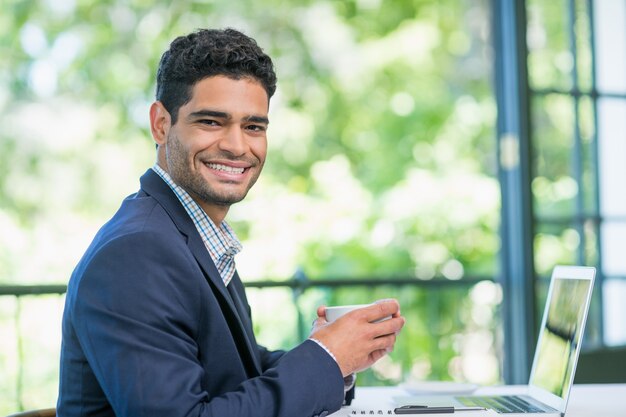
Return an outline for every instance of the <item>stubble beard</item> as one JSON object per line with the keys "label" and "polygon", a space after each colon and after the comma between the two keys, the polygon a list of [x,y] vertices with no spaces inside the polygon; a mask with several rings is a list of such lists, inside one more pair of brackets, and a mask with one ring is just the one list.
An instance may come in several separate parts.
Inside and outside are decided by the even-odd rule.
{"label": "stubble beard", "polygon": [[[166,158],[169,174],[177,185],[186,190],[194,199],[198,199],[208,204],[228,207],[233,204],[242,201],[246,196],[248,192],[256,182],[261,172],[262,164],[258,159],[253,160],[244,159],[251,163],[253,167],[259,168],[250,180],[248,185],[243,192],[222,192],[213,188],[199,172],[194,173],[190,164],[188,156],[178,137],[170,132],[168,136],[166,152]],[[238,160],[242,160],[223,155],[219,155],[219,159]]]}

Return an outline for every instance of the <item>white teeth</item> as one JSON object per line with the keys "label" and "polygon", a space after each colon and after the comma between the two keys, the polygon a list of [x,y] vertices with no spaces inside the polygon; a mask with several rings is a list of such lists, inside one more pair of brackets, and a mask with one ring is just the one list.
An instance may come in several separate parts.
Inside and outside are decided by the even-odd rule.
{"label": "white teeth", "polygon": [[224,165],[212,163],[208,163],[207,165],[209,168],[217,170],[226,172],[239,174],[243,173],[244,169],[245,168],[240,168],[232,167]]}

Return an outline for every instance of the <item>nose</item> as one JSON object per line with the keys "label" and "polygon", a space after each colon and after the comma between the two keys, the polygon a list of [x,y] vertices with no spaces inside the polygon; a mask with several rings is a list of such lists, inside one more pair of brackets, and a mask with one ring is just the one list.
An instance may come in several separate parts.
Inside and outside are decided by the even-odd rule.
{"label": "nose", "polygon": [[223,136],[220,140],[218,144],[219,148],[224,151],[229,153],[235,156],[240,156],[246,153],[247,149],[247,144],[245,136],[243,130],[239,127],[241,126],[233,125],[228,127],[224,132]]}

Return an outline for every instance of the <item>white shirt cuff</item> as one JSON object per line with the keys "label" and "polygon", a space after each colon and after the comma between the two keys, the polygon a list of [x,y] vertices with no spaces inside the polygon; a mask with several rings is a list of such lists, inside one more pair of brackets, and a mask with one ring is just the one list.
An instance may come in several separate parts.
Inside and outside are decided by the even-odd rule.
{"label": "white shirt cuff", "polygon": [[[344,393],[348,391],[355,385],[356,379],[356,374],[350,374],[343,378],[344,380]],[[329,354],[330,357],[339,365],[336,358],[332,352],[320,341],[312,337],[308,338],[316,343]]]}
{"label": "white shirt cuff", "polygon": [[316,343],[327,352],[338,365],[339,365],[336,358],[332,352],[320,341],[312,337],[308,338]]}

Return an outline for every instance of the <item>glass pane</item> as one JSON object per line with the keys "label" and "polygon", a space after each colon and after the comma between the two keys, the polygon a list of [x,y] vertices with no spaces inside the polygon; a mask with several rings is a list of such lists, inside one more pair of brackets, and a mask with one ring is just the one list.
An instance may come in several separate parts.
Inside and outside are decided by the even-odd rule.
{"label": "glass pane", "polygon": [[599,162],[600,198],[601,214],[606,217],[626,215],[626,192],[624,192],[624,180],[626,176],[626,140],[624,140],[624,132],[626,132],[626,100],[611,98],[598,99],[598,144]]}
{"label": "glass pane", "polygon": [[570,51],[568,1],[564,0],[547,1],[541,0],[529,0],[527,8],[528,25],[527,30],[529,83],[532,89],[570,89],[573,83],[572,79],[573,57]]}
{"label": "glass pane", "polygon": [[626,275],[626,258],[624,250],[626,247],[626,223],[622,222],[615,222],[605,221],[601,227],[602,255],[602,264],[603,272],[609,276],[621,276]]}
{"label": "glass pane", "polygon": [[[259,343],[269,349],[291,348],[300,342],[298,328],[298,310],[294,304],[292,291],[288,288],[267,288],[263,289],[253,288],[247,288],[246,293],[251,309],[255,335]],[[313,310],[313,316],[307,323],[311,323],[315,314]]]}
{"label": "glass pane", "polygon": [[[115,211],[122,197],[136,190],[138,174],[154,162],[154,146],[150,144],[146,113],[154,94],[154,72],[163,47],[175,36],[198,27],[237,26],[257,39],[275,60],[280,82],[272,102],[271,153],[263,178],[247,199],[228,214],[246,247],[237,262],[243,280],[289,279],[300,265],[311,277],[415,275],[425,278],[436,275],[456,279],[472,274],[492,277],[497,272],[499,187],[494,171],[496,114],[491,83],[493,57],[490,32],[490,1],[439,2],[434,0],[389,4],[379,1],[314,2],[303,0],[288,2],[246,0],[241,2],[205,1],[170,10],[168,1],[149,7],[133,1],[123,7],[106,1],[93,7],[73,2],[65,12],[52,12],[60,1],[13,3],[9,12],[0,15],[0,37],[16,48],[0,65],[0,125],[10,127],[0,131],[0,215],[0,281],[47,280],[64,283],[97,229]],[[494,347],[494,305],[484,293],[494,289],[481,290],[422,290],[415,292],[434,312],[435,318],[407,310],[417,325],[402,344],[406,350],[371,379],[386,382],[401,363],[411,375],[493,382],[500,378]],[[295,301],[290,289],[248,290],[258,340],[270,348],[295,346],[308,326],[317,291],[308,290]],[[432,361],[409,362],[409,347],[416,343],[444,353]],[[48,390],[46,395],[27,394],[43,402],[26,406],[49,406],[48,399],[56,394],[56,382],[45,385],[29,378],[27,385]],[[417,306],[410,293],[362,291],[364,298],[396,294]],[[41,350],[37,359],[58,366],[58,353]],[[0,384],[0,395],[10,396],[6,403],[17,394]],[[422,332],[429,324],[440,330],[434,337]],[[359,292],[344,291],[347,302]],[[17,370],[15,354],[6,363]],[[458,317],[450,312],[462,305]],[[107,161],[116,161],[112,172]]]}
{"label": "glass pane", "polygon": [[602,291],[599,286],[596,286],[593,291],[592,298],[585,331],[585,335],[583,341],[583,348],[587,347],[592,348],[603,346],[602,334],[604,330],[604,325],[602,321],[602,310],[603,306],[602,301]]}
{"label": "glass pane", "polygon": [[420,288],[408,286],[399,287],[349,288],[334,289],[328,292],[324,302],[329,305],[368,303],[381,298],[393,297],[398,299],[407,322],[390,357],[359,376],[359,384],[368,385],[393,384],[406,380],[444,380],[467,381],[483,384],[496,383],[500,377],[499,360],[497,354],[499,347],[495,338],[495,332],[498,324],[496,312],[501,300],[501,291],[498,285],[490,281],[482,281],[471,286],[461,285]]}
{"label": "glass pane", "polygon": [[584,258],[579,262],[583,265],[598,265],[599,260],[598,237],[598,224],[595,219],[591,220],[585,220],[583,228],[584,238]]}
{"label": "glass pane", "polygon": [[576,46],[578,79],[578,88],[582,91],[587,92],[591,90],[593,81],[592,64],[592,57],[591,44],[589,11],[587,8],[588,4],[588,0],[575,0],[575,19],[574,26]]}
{"label": "glass pane", "polygon": [[539,276],[535,283],[535,329],[539,329],[541,324],[542,318],[545,308],[547,297],[547,293],[549,288],[550,278],[552,271],[549,271],[548,275]]}
{"label": "glass pane", "polygon": [[626,303],[623,302],[626,298],[626,280],[611,279],[605,281],[603,286],[604,306],[604,313],[605,323],[604,327],[605,341],[606,345],[626,345],[626,327],[624,324],[624,317],[626,317]]}
{"label": "glass pane", "polygon": [[15,297],[5,296],[0,296],[0,333],[2,336],[0,339],[0,363],[2,363],[2,376],[0,379],[0,415],[6,415],[17,410],[19,401],[17,384],[20,362],[18,352],[18,330],[16,325],[17,301]]}
{"label": "glass pane", "polygon": [[532,186],[535,213],[538,217],[547,216],[573,216],[575,208],[575,199],[578,192],[578,185],[573,177],[572,156],[574,116],[574,104],[572,98],[564,95],[551,94],[537,97],[533,101],[533,154],[535,171]]}
{"label": "glass pane", "polygon": [[596,64],[596,88],[601,92],[626,93],[626,24],[626,2],[611,0],[596,0],[593,2],[594,8],[594,40]]}
{"label": "glass pane", "polygon": [[587,96],[582,96],[578,102],[578,116],[581,153],[581,163],[582,175],[580,187],[580,191],[582,199],[583,209],[585,213],[592,214],[597,213],[598,209],[597,188],[597,153],[595,131],[594,103],[591,98]]}
{"label": "glass pane", "polygon": [[575,264],[578,260],[578,252],[581,241],[580,233],[574,227],[555,224],[544,224],[537,225],[537,228],[534,243],[535,267],[536,273],[541,276],[550,276],[554,265],[561,264]]}
{"label": "glass pane", "polygon": [[26,409],[47,408],[56,406],[58,388],[59,356],[61,337],[61,317],[65,296],[48,296],[22,297],[18,299],[10,296],[0,296],[0,361],[3,371],[0,380],[0,416],[12,413],[22,407]]}

